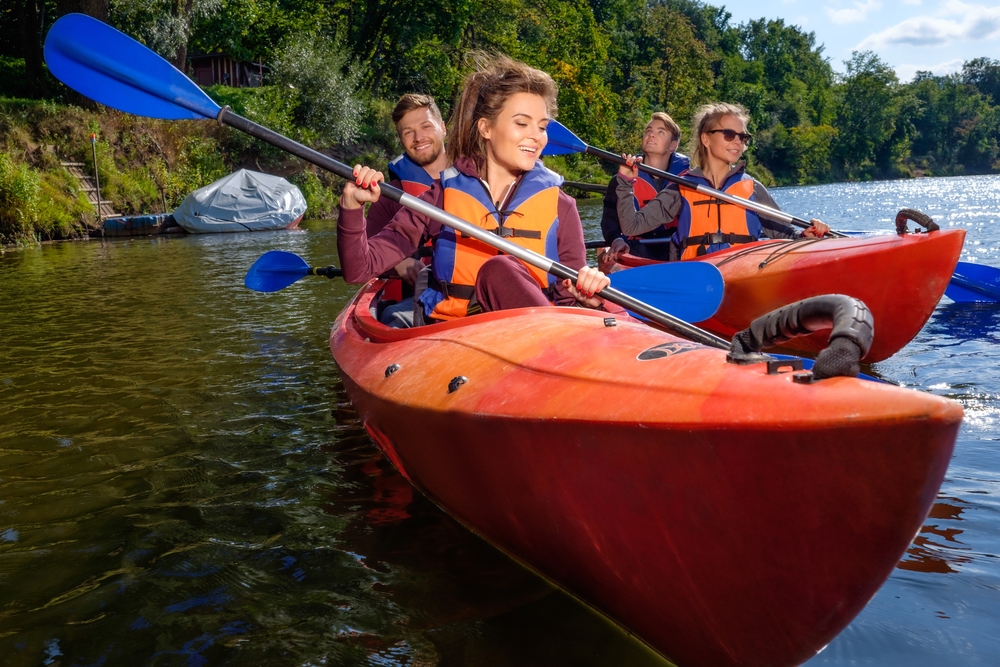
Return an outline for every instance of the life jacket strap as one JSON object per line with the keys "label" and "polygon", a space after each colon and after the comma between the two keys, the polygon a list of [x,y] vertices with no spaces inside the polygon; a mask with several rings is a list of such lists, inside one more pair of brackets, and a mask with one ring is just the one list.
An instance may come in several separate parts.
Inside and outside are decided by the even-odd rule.
{"label": "life jacket strap", "polygon": [[729,233],[717,233],[706,233],[702,235],[689,237],[683,240],[682,247],[686,248],[693,245],[701,245],[708,246],[720,244],[725,244],[734,245],[754,242],[757,240],[754,236]]}
{"label": "life jacket strap", "polygon": [[493,233],[503,238],[508,238],[513,237],[531,239],[541,239],[541,232],[537,230],[524,230],[507,227],[498,227],[492,230]]}
{"label": "life jacket strap", "polygon": [[472,300],[475,294],[475,287],[471,285],[466,285],[453,283],[446,281],[440,281],[432,273],[429,277],[429,284],[443,295],[445,299],[452,297],[463,300]]}

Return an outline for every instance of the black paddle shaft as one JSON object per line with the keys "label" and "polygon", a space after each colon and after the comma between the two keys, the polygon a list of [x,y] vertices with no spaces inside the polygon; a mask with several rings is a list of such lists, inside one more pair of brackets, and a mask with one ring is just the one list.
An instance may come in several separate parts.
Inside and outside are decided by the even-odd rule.
{"label": "black paddle shaft", "polygon": [[[811,222],[784,212],[752,201],[729,195],[721,191],[706,187],[692,181],[645,164],[641,162],[637,167],[642,171],[684,187],[740,207],[751,210],[770,218],[775,219],[807,229],[813,226]],[[605,160],[626,166],[626,159],[615,153],[587,145],[584,152]],[[829,230],[828,235],[839,237],[845,237],[846,235]]]}
{"label": "black paddle shaft", "polygon": [[[404,206],[459,231],[464,235],[479,240],[561,279],[578,280],[578,272],[469,223],[397,188],[386,183],[379,183],[381,193]],[[354,180],[353,168],[236,114],[227,107],[222,107],[217,116],[218,123],[228,125],[277,147],[348,180]],[[609,286],[600,291],[600,296],[665,327],[682,336],[705,345],[727,350],[731,347],[729,342],[655,308]]]}

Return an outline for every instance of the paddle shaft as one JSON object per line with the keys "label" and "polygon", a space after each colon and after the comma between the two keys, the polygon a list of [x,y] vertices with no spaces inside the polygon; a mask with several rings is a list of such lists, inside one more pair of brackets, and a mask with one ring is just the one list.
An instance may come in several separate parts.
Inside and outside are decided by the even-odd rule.
{"label": "paddle shaft", "polygon": [[[549,258],[531,251],[467,222],[397,188],[386,183],[379,183],[381,193],[399,204],[521,260],[561,279],[569,279],[575,284],[578,278],[578,272]],[[348,180],[355,178],[351,167],[238,115],[225,106],[217,116],[218,122],[228,125],[277,147]],[[611,287],[606,287],[600,292],[600,296],[694,341],[728,351],[730,343],[712,334],[691,325]]]}
{"label": "paddle shaft", "polygon": [[[731,195],[645,164],[640,162],[639,169],[656,177],[664,179],[683,187],[731,204],[747,209],[774,219],[806,229],[813,226],[811,222],[771,207],[760,204],[756,202]],[[605,160],[626,166],[626,159],[614,153],[587,145],[584,152]],[[828,231],[829,235],[839,237],[847,236],[838,232]]]}
{"label": "paddle shaft", "polygon": [[[667,243],[671,241],[671,237],[663,237],[661,238],[657,238],[643,239],[645,238],[633,239],[644,245],[655,245]],[[612,244],[602,240],[597,240],[593,241],[585,241],[585,249],[598,249],[608,247]]]}
{"label": "paddle shaft", "polygon": [[342,277],[343,273],[342,269],[332,266],[328,266],[326,267],[309,267],[306,275],[313,275],[324,276],[330,279],[337,277]]}

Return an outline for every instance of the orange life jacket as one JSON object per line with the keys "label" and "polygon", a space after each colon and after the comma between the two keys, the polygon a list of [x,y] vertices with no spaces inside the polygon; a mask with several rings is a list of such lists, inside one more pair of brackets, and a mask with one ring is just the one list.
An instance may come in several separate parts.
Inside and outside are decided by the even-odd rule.
{"label": "orange life jacket", "polygon": [[[479,179],[462,173],[452,167],[441,173],[444,198],[444,210],[464,220],[526,248],[557,261],[558,198],[563,178],[537,161],[535,167],[521,178],[505,209],[498,210],[485,186]],[[492,247],[445,226],[435,240],[432,267],[435,281],[427,291],[437,290],[441,298],[430,313],[430,317],[440,320],[454,319],[468,315],[478,271],[487,260],[500,253]],[[544,271],[528,265],[529,271],[542,289],[547,288],[553,279]],[[426,308],[437,295],[425,294],[420,297]]]}
{"label": "orange life jacket", "polygon": [[[755,213],[705,194],[683,187],[679,190],[685,200],[679,218],[678,236],[683,253],[680,259],[690,259],[735,245],[753,242],[759,239],[761,232],[760,222]],[[724,189],[725,193],[746,199],[752,199],[754,188],[754,179],[743,172],[740,177]],[[689,179],[702,181],[708,184],[705,179],[688,175]]]}
{"label": "orange life jacket", "polygon": [[404,153],[391,160],[388,165],[390,180],[398,179],[404,192],[413,196],[418,197],[429,189],[434,184],[434,178],[412,160]]}

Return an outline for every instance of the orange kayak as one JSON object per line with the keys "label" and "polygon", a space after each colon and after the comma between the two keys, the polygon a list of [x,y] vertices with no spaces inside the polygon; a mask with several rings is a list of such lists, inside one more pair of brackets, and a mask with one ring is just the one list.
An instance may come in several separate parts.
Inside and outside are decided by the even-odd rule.
{"label": "orange kayak", "polygon": [[853,619],[889,575],[925,519],[944,476],[962,418],[962,409],[950,400],[878,382],[840,376],[802,385],[788,372],[767,373],[767,364],[728,364],[725,351],[692,343],[622,316],[576,308],[534,308],[490,313],[408,330],[385,328],[370,315],[377,282],[365,287],[334,323],[329,345],[348,392],[367,431],[405,477],[459,521],[514,558],[607,615],[681,667],[743,665],[792,666],[810,659]]}
{"label": "orange kayak", "polygon": [[[820,239],[770,240],[743,245],[694,260],[712,263],[721,271],[725,284],[724,298],[717,313],[699,326],[727,339],[747,326],[756,318],[789,303],[820,294],[842,294],[861,299],[871,311],[875,321],[875,338],[862,363],[874,363],[892,356],[912,340],[928,320],[948,285],[959,258],[965,236],[964,229],[931,232]],[[785,347],[809,354],[820,352],[826,345],[828,331],[791,341]],[[649,264],[652,260],[626,255],[618,261],[625,267]]]}

